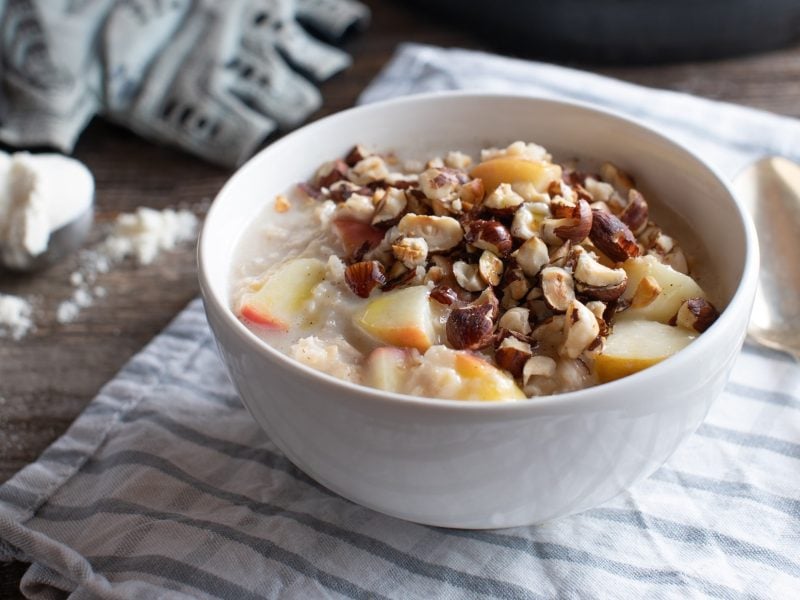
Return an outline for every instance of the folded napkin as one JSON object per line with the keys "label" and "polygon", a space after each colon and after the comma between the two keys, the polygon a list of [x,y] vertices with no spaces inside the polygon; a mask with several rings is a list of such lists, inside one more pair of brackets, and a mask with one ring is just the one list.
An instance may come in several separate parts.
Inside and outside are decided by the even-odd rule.
{"label": "folded napkin", "polygon": [[[356,505],[323,488],[292,465],[254,423],[239,402],[217,356],[199,301],[195,302],[111,381],[65,434],[41,456],[0,488],[0,558],[33,562],[22,581],[23,592],[33,598],[59,598],[59,591],[73,592],[75,598],[313,598],[318,597],[387,598],[791,598],[800,590],[800,369],[786,358],[752,347],[745,347],[726,390],[696,434],[654,475],[600,508],[540,526],[491,531],[447,530],[403,522]],[[456,50],[405,45],[363,97],[365,101],[422,90],[475,87],[585,100],[632,114],[679,138],[729,175],[760,155],[778,153],[800,160],[800,123],[794,120],[669,92],[650,90],[577,71]]]}
{"label": "folded napkin", "polygon": [[4,59],[0,73],[0,142],[16,146],[48,145],[70,153],[83,129],[98,113],[152,140],[174,145],[216,163],[231,167],[245,160],[273,131],[295,127],[322,104],[321,94],[309,80],[322,81],[350,65],[349,55],[310,36],[301,24],[308,25],[329,41],[338,42],[347,31],[367,25],[369,9],[355,0],[100,0],[0,0],[0,37]]}

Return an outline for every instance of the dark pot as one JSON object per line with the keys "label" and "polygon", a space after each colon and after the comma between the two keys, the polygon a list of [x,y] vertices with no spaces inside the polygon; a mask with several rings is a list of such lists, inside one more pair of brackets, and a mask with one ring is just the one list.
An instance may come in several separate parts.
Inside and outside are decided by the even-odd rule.
{"label": "dark pot", "polygon": [[792,43],[800,37],[800,0],[467,0],[409,0],[427,11],[436,10],[440,17],[466,24],[503,48],[524,54],[595,62],[644,63],[713,58],[775,49]]}

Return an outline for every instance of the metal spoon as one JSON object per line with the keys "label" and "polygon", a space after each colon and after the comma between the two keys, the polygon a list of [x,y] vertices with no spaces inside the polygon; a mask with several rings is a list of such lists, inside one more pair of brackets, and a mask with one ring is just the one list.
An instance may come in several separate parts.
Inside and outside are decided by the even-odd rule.
{"label": "metal spoon", "polygon": [[800,165],[781,157],[767,157],[749,166],[737,176],[734,182],[734,189],[753,217],[759,236],[761,259],[759,285],[747,334],[753,342],[790,354],[800,362]]}
{"label": "metal spoon", "polygon": [[30,272],[38,270],[55,263],[75,251],[83,245],[91,229],[94,218],[94,205],[92,201],[89,207],[67,223],[50,233],[47,248],[43,253],[34,256],[27,253],[21,254],[17,251],[12,256],[7,253],[0,243],[0,267],[19,272]]}

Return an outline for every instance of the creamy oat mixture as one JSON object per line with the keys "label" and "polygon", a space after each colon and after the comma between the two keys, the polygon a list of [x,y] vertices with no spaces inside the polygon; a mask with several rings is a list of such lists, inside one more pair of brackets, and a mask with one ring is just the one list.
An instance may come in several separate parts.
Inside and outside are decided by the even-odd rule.
{"label": "creamy oat mixture", "polygon": [[719,316],[696,280],[693,260],[671,236],[651,220],[648,203],[631,176],[609,163],[587,173],[570,163],[560,164],[541,146],[517,141],[506,148],[489,148],[475,157],[456,151],[423,162],[405,161],[356,146],[346,156],[322,165],[312,179],[273,200],[240,241],[232,274],[232,304],[236,315],[265,341],[303,363],[346,380],[405,394],[464,400],[513,400],[574,390],[617,379],[657,363],[690,343]]}

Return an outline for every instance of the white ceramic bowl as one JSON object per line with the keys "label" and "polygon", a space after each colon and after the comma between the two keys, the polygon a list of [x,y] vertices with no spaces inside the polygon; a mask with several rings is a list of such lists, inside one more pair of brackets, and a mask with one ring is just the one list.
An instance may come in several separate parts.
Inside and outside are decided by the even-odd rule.
{"label": "white ceramic bowl", "polygon": [[[447,527],[488,528],[535,524],[600,505],[658,468],[697,427],[724,386],[744,336],[756,284],[758,256],[754,230],[724,180],[688,150],[635,122],[585,106],[526,97],[450,93],[411,97],[352,109],[313,123],[272,144],[243,166],[222,189],[207,215],[199,246],[200,281],[208,318],[234,384],[252,415],[293,463],[326,487],[364,506],[411,521]],[[349,384],[303,366],[265,344],[236,319],[229,306],[229,276],[234,246],[249,223],[275,195],[310,177],[319,163],[344,154],[355,142],[383,150],[393,149],[405,157],[422,157],[454,148],[474,152],[480,148],[520,140],[540,142],[561,159],[577,155],[615,162],[659,194],[703,236],[726,308],[717,323],[686,349],[655,366],[627,378],[585,390],[522,402],[470,403],[410,397]]]}

